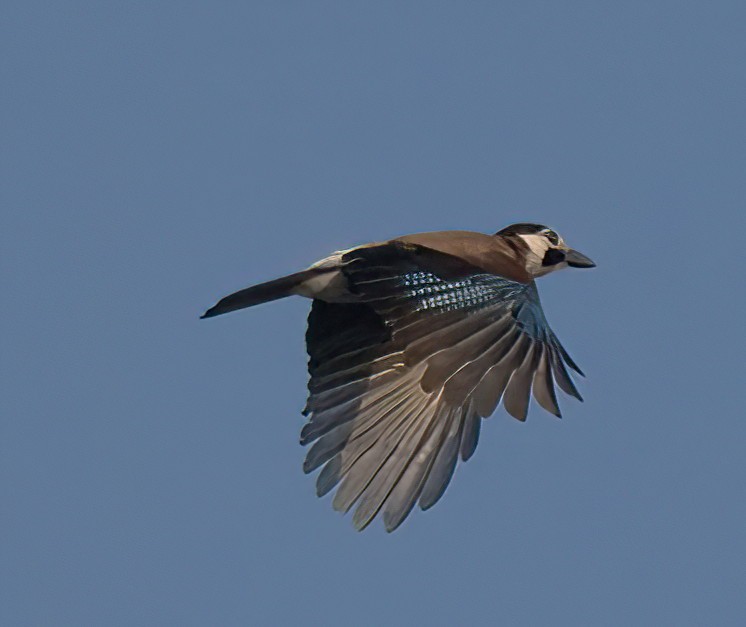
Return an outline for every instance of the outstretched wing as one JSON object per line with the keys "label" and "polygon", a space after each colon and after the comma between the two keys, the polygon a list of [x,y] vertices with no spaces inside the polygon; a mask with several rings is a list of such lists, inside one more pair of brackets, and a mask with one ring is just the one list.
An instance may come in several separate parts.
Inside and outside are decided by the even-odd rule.
{"label": "outstretched wing", "polygon": [[357,503],[353,523],[361,530],[382,510],[386,529],[391,532],[403,521],[418,500],[422,510],[431,507],[441,497],[452,476],[459,454],[465,462],[473,453],[478,441],[481,418],[491,415],[502,398],[505,409],[519,421],[526,418],[531,390],[541,406],[560,417],[554,385],[582,400],[564,364],[581,373],[547,325],[534,283],[524,284],[492,275],[455,257],[420,246],[396,242],[351,251],[342,257],[343,271],[357,303],[328,303],[315,299],[309,318],[307,345],[310,358],[309,399],[304,413],[310,417],[301,434],[301,444],[315,442],[307,454],[303,469],[308,473],[324,465],[317,479],[317,493],[322,496],[338,485],[333,504],[336,510],[347,511]]}

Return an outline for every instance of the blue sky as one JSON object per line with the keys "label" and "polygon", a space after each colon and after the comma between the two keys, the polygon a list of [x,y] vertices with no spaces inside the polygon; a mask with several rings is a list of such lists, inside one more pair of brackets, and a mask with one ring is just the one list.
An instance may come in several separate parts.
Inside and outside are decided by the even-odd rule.
{"label": "blue sky", "polygon": [[[745,554],[743,256],[746,141],[746,9],[738,2],[591,2],[39,3],[7,2],[0,37],[2,125],[2,374],[0,622],[10,625],[458,624],[738,624],[746,611],[743,572]],[[585,404],[563,397],[561,422],[534,406],[525,425],[499,411],[485,423],[476,457],[460,467],[442,502],[389,536],[378,523],[361,534],[314,494],[313,480],[301,473],[304,450],[297,444],[305,395],[304,331],[308,300],[290,299],[214,320],[198,321],[200,312],[230,291],[304,267],[335,249],[418,231],[458,228],[492,232],[516,220],[546,222],[599,264],[593,271],[567,271],[539,281],[549,322],[588,376],[581,383]]]}

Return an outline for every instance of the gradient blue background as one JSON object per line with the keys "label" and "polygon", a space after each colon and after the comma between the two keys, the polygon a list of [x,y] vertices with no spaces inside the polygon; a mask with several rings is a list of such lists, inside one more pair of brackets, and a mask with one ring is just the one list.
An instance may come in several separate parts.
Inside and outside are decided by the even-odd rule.
{"label": "gradient blue background", "polygon": [[[2,376],[0,622],[6,625],[493,624],[525,625],[742,625],[746,542],[743,282],[746,182],[746,11],[742,2],[465,2],[40,3],[4,2],[2,29]],[[384,534],[380,522],[361,535],[314,494],[313,481],[301,473],[302,450],[297,443],[305,394],[304,324],[309,301],[292,299],[205,322],[199,313],[227,292],[301,268],[335,249],[415,231],[461,228],[492,232],[516,220],[548,223],[599,264],[594,271],[566,271],[539,282],[549,321],[587,374],[584,405],[564,397],[562,422],[535,407],[524,425],[499,412],[486,423],[476,457],[460,467],[444,499],[428,513],[416,512],[395,535]]]}

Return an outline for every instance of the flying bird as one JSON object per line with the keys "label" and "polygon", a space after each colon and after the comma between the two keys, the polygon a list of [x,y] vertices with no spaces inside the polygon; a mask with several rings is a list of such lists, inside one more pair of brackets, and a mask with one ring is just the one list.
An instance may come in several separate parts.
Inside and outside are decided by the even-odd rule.
{"label": "flying bird", "polygon": [[201,317],[208,318],[296,294],[312,299],[306,336],[310,378],[308,400],[303,413],[308,419],[300,434],[301,445],[311,444],[302,469],[308,474],[321,467],[315,486],[320,497],[335,489],[333,508],[346,512],[356,505],[352,523],[361,531],[381,512],[386,531],[394,531],[418,503],[424,511],[439,501],[451,479],[459,456],[465,462],[475,453],[482,419],[492,415],[501,400],[506,411],[520,421],[526,420],[530,394],[547,412],[561,417],[554,386],[583,401],[566,367],[583,374],[548,326],[534,279],[566,267],[587,268],[596,266],[588,257],[568,247],[555,231],[540,224],[522,223],[509,226],[492,235],[466,231],[420,233],[339,251],[301,271],[227,295]]}

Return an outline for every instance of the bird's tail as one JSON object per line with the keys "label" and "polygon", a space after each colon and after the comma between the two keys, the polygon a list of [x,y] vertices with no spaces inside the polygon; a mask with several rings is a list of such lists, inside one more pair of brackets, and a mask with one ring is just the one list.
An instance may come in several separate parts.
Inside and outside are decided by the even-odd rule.
{"label": "bird's tail", "polygon": [[318,274],[319,270],[312,268],[270,281],[249,287],[236,292],[223,298],[215,305],[206,311],[200,318],[208,318],[286,297],[296,293],[296,289],[307,280]]}

